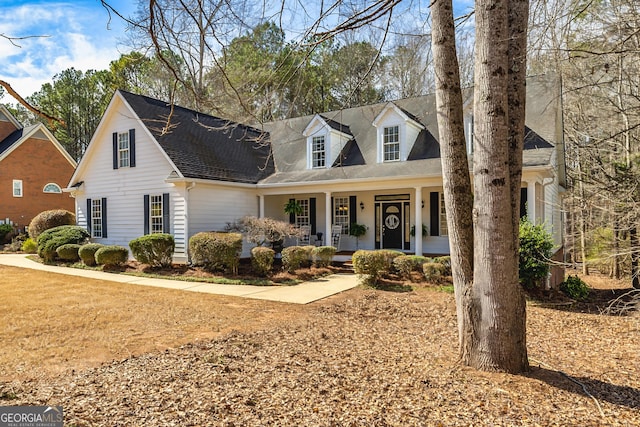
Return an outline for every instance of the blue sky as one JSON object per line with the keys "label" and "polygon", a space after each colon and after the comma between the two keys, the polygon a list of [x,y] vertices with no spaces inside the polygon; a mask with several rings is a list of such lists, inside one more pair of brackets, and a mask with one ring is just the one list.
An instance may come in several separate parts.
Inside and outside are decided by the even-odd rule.
{"label": "blue sky", "polygon": [[[43,83],[51,82],[54,75],[71,67],[84,71],[91,69],[107,69],[109,62],[120,57],[119,41],[124,40],[124,24],[120,18],[114,16],[109,24],[109,15],[99,0],[78,0],[56,1],[34,0],[0,0],[0,35],[13,37],[44,36],[14,41],[17,47],[5,38],[0,38],[0,79],[7,81],[19,93],[25,97],[40,89]],[[108,0],[111,5],[126,16],[134,12],[137,4],[136,0]],[[14,99],[6,94],[0,102],[15,103]]]}
{"label": "blue sky", "polygon": [[[129,50],[123,44],[126,37],[124,23],[118,16],[113,16],[110,22],[108,13],[98,0],[62,0],[58,1],[36,0],[0,0],[0,35],[12,37],[47,36],[15,40],[16,46],[5,38],[0,37],[0,79],[7,81],[23,97],[29,96],[40,89],[44,83],[50,82],[57,73],[72,67],[85,72],[90,69],[99,70],[107,69],[110,62]],[[132,16],[137,7],[138,0],[108,0],[108,3],[125,16]],[[473,0],[454,0],[454,6],[458,12],[466,13],[473,4]],[[417,3],[424,6],[428,5],[429,0],[407,0],[407,6],[411,7]],[[0,100],[4,103],[16,103],[13,98],[6,94]]]}

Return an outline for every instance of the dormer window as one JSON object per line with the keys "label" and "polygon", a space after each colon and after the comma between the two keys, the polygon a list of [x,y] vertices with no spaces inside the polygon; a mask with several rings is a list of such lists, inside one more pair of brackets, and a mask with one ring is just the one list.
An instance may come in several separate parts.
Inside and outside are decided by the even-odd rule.
{"label": "dormer window", "polygon": [[377,155],[376,159],[378,163],[406,161],[419,134],[425,127],[419,122],[417,118],[407,111],[390,102],[383,107],[372,123],[377,130]]}
{"label": "dormer window", "polygon": [[399,126],[391,126],[389,127],[385,127],[383,131],[383,139],[384,161],[395,161],[400,160],[400,149]]}
{"label": "dormer window", "polygon": [[312,160],[312,168],[325,168],[326,164],[325,136],[323,135],[321,136],[316,136],[312,137],[312,144],[311,148]]}

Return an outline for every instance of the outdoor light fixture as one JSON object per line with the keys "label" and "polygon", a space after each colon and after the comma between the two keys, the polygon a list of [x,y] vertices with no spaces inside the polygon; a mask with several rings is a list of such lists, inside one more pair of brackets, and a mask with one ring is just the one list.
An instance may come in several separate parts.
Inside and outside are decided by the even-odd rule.
{"label": "outdoor light fixture", "polygon": [[424,208],[424,200],[422,200],[421,207]]}
{"label": "outdoor light fixture", "polygon": [[360,205],[360,209],[363,210],[364,210],[364,206],[365,207],[363,202],[361,200]]}

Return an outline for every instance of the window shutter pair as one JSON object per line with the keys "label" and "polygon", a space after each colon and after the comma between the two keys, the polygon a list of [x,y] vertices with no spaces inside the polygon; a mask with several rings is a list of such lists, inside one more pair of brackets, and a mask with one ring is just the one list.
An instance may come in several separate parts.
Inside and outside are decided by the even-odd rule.
{"label": "window shutter pair", "polygon": [[[135,167],[136,165],[135,135],[135,129],[129,129],[129,149],[130,163],[129,167]],[[119,152],[118,139],[118,133],[114,132],[112,135],[113,162],[113,169],[118,169],[119,165],[118,152]]]}
{"label": "window shutter pair", "polygon": [[[162,197],[163,211],[163,233],[170,233],[170,193],[163,193]],[[150,234],[150,195],[143,195],[144,205],[144,235]]]}
{"label": "window shutter pair", "polygon": [[[102,209],[102,238],[108,238],[107,229],[107,201],[106,197],[101,199]],[[87,230],[91,236],[92,230],[92,199],[88,198],[86,201],[87,210],[85,215],[86,217]]]}

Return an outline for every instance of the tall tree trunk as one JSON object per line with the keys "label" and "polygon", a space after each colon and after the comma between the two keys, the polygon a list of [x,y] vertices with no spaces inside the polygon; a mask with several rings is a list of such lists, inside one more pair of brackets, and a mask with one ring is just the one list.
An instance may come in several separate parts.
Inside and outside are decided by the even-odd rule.
{"label": "tall tree trunk", "polygon": [[472,211],[473,199],[464,133],[463,108],[458,59],[456,54],[454,18],[451,0],[436,0],[431,4],[432,22],[432,48],[435,72],[437,115],[443,177],[443,183],[454,287],[457,311],[460,358],[467,365],[470,358],[472,329],[471,316],[470,295],[473,277],[473,230]]}
{"label": "tall tree trunk", "polygon": [[632,286],[636,289],[640,289],[639,263],[640,259],[640,243],[637,232],[636,221],[630,229],[630,241],[631,263],[631,272]]}
{"label": "tall tree trunk", "polygon": [[474,246],[474,278],[472,290],[473,321],[480,324],[474,325],[469,365],[484,370],[500,370],[510,372],[522,372],[528,368],[526,344],[526,314],[522,291],[518,282],[517,263],[513,262],[516,249],[513,236],[514,224],[513,216],[518,214],[512,207],[511,183],[512,173],[511,168],[509,111],[510,107],[509,89],[514,87],[508,75],[511,64],[509,52],[510,27],[527,25],[516,21],[510,23],[510,2],[506,0],[476,0],[476,28],[474,94]]}

